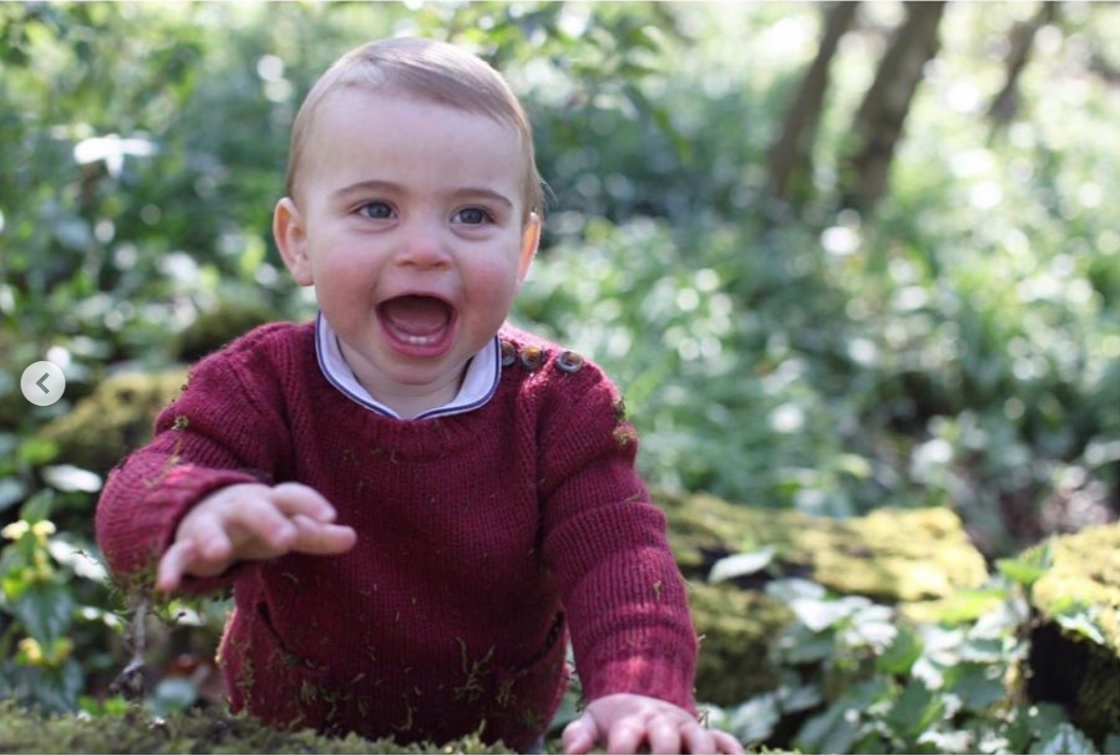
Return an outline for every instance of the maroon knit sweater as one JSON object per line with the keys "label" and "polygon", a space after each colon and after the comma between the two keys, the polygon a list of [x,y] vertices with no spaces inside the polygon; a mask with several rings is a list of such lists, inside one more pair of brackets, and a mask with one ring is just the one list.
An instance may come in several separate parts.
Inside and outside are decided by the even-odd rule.
{"label": "maroon knit sweater", "polygon": [[499,386],[488,404],[468,413],[416,421],[392,419],[367,410],[330,385],[317,363],[313,324],[262,326],[194,367],[184,393],[158,416],[153,442],[130,456],[109,478],[96,512],[97,537],[111,571],[121,584],[145,584],[184,514],[205,495],[229,483],[298,481],[319,490],[358,534],[357,546],[339,556],[290,555],[270,561],[240,563],[221,578],[188,580],[189,589],[200,594],[233,586],[235,605],[219,653],[233,706],[279,726],[310,726],[325,732],[441,742],[480,730],[484,739],[524,750],[545,731],[566,687],[565,640],[569,633],[586,700],[624,691],[656,697],[693,710],[692,686],[697,646],[682,581],[666,542],[664,515],[653,506],[634,468],[636,437],[614,387],[597,367],[516,329],[503,328],[503,368]]}

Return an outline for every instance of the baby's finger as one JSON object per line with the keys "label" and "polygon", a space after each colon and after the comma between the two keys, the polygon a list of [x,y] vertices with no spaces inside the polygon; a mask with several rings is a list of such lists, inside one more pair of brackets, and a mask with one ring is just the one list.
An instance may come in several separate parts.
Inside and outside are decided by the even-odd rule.
{"label": "baby's finger", "polygon": [[684,746],[681,750],[694,754],[719,752],[714,736],[715,732],[711,732],[695,721],[691,721],[680,729]]}
{"label": "baby's finger", "polygon": [[641,725],[631,718],[619,721],[612,725],[608,733],[607,744],[607,751],[613,755],[626,755],[638,752],[639,747],[645,739],[646,733],[646,727]]}
{"label": "baby's finger", "polygon": [[317,491],[309,486],[292,482],[280,484],[272,488],[269,494],[270,500],[285,514],[290,518],[298,514],[303,514],[314,520],[321,522],[329,522],[334,521],[336,514],[334,507]]}
{"label": "baby's finger", "polygon": [[156,588],[166,593],[173,592],[179,585],[183,575],[189,567],[198,556],[196,545],[192,540],[181,540],[172,544],[164,554],[158,565],[157,572]]}
{"label": "baby's finger", "polygon": [[666,718],[655,718],[648,723],[648,732],[649,752],[655,755],[668,755],[685,752],[696,753],[704,753],[711,752],[711,742],[708,749],[693,749],[687,746],[682,748],[682,732],[676,723]]}
{"label": "baby's finger", "polygon": [[344,553],[355,545],[357,538],[355,530],[348,526],[321,523],[301,514],[297,514],[291,520],[297,530],[297,537],[292,547],[292,551],[318,555],[330,555]]}
{"label": "baby's finger", "polygon": [[209,513],[201,505],[185,517],[176,531],[175,542],[192,542],[196,548],[188,566],[191,573],[196,573],[200,564],[226,562],[232,554],[233,546],[223,518],[220,513]]}
{"label": "baby's finger", "polygon": [[714,730],[710,732],[716,747],[716,751],[725,755],[743,755],[744,749],[741,743],[732,735],[723,731]]}
{"label": "baby's finger", "polygon": [[282,554],[290,550],[298,534],[297,528],[284,513],[269,498],[247,495],[229,510],[227,523],[232,531],[232,537],[239,557],[266,558]]}
{"label": "baby's finger", "polygon": [[589,752],[596,743],[598,736],[598,729],[593,717],[587,713],[583,713],[579,717],[568,724],[563,731],[561,741],[566,755],[583,755]]}

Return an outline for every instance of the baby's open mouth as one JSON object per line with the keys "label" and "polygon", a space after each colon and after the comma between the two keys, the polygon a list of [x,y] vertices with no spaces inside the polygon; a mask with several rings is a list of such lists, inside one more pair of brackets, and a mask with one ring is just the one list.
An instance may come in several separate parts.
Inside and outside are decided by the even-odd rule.
{"label": "baby's open mouth", "polygon": [[437,345],[445,338],[454,319],[454,309],[450,304],[434,296],[418,295],[404,295],[383,302],[377,309],[385,329],[396,339],[407,344],[420,347]]}

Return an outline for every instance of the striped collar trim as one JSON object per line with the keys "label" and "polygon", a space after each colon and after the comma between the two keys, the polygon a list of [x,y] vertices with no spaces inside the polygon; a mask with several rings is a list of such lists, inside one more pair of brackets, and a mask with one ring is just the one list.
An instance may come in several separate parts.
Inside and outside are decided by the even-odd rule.
{"label": "striped collar trim", "polygon": [[[450,416],[476,410],[488,403],[496,391],[501,378],[501,352],[499,339],[496,335],[469,361],[459,393],[447,404],[427,411],[417,416],[416,420]],[[316,323],[316,349],[319,366],[325,378],[336,388],[354,402],[377,414],[396,419],[403,419],[396,411],[375,399],[359,382],[342,354],[337,336],[320,311]]]}

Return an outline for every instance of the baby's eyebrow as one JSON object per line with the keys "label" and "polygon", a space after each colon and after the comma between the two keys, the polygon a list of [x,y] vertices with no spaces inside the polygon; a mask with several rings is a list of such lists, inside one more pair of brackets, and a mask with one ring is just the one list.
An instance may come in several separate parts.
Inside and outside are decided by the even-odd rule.
{"label": "baby's eyebrow", "polygon": [[514,205],[513,201],[500,192],[484,187],[463,187],[449,192],[450,198],[454,200],[479,199],[487,199],[491,201],[497,202],[505,206],[509,209],[513,209]]}
{"label": "baby's eyebrow", "polygon": [[403,188],[392,182],[380,180],[372,179],[361,181],[348,185],[336,190],[332,193],[333,198],[338,199],[344,199],[354,194],[369,193],[400,192]]}
{"label": "baby's eyebrow", "polygon": [[[383,193],[398,194],[407,193],[407,189],[398,183],[377,179],[369,179],[353,183],[336,190],[331,195],[336,200],[344,200],[354,195],[369,193]],[[452,201],[477,200],[487,200],[499,203],[512,211],[515,202],[499,191],[483,186],[465,186],[452,189],[447,192],[448,199]]]}

